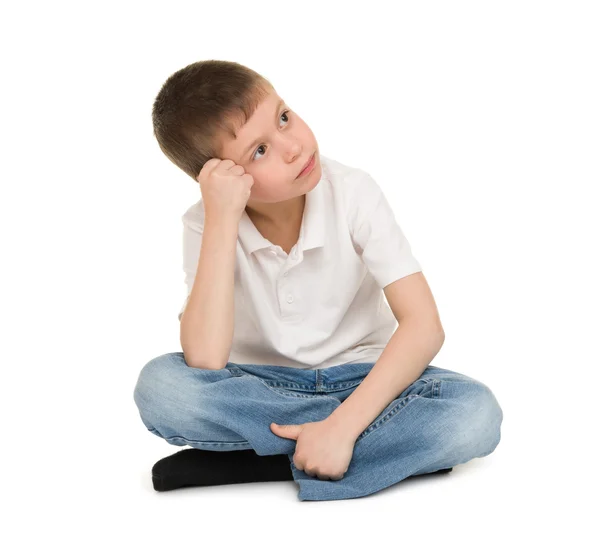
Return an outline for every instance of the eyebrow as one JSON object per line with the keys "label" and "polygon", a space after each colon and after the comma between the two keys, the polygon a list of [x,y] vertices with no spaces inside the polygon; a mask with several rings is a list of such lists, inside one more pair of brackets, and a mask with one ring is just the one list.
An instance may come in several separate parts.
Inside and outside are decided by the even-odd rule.
{"label": "eyebrow", "polygon": [[[260,137],[256,139],[246,147],[242,154],[241,159],[245,159],[246,157],[248,152],[254,145],[258,143],[263,136],[260,136]],[[282,98],[277,105],[275,110],[276,114],[277,114],[275,118],[277,119],[277,116],[282,105],[285,102]]]}

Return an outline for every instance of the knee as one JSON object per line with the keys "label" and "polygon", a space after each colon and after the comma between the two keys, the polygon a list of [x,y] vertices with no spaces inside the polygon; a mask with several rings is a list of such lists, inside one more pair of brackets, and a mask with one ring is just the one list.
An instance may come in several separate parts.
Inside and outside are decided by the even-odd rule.
{"label": "knee", "polygon": [[474,379],[464,380],[459,381],[449,380],[442,380],[442,397],[447,400],[449,412],[447,416],[450,433],[445,435],[446,447],[451,451],[457,453],[462,460],[466,460],[476,457],[482,457],[493,452],[500,441],[500,430],[503,417],[503,412],[495,396],[489,387]]}
{"label": "knee", "polygon": [[177,375],[178,359],[183,359],[183,353],[167,353],[154,358],[147,362],[142,368],[139,374],[134,390],[133,397],[141,416],[145,423],[150,422],[152,414],[156,413],[158,406],[162,404],[162,399],[170,397],[169,391],[177,389],[178,385],[176,378]]}
{"label": "knee", "polygon": [[475,455],[479,457],[483,457],[493,452],[500,441],[501,435],[501,426],[503,419],[503,412],[501,407],[492,390],[481,382],[475,382],[470,391],[470,395],[467,399],[467,417],[464,423],[464,436],[470,446],[476,450]]}

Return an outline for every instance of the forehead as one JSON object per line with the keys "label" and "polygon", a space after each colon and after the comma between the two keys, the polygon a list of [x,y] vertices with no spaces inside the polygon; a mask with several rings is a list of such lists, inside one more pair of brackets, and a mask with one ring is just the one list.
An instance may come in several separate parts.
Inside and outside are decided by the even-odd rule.
{"label": "forehead", "polygon": [[255,138],[263,135],[274,120],[274,114],[284,102],[283,98],[279,96],[276,92],[270,91],[268,95],[262,98],[250,113],[247,122],[245,114],[240,110],[230,116],[227,121],[228,128],[221,137],[221,148],[236,153],[243,150],[246,145],[253,142]]}
{"label": "forehead", "polygon": [[284,100],[275,92],[271,92],[259,102],[252,111],[250,116],[246,122],[245,117],[243,113],[238,113],[233,121],[235,130],[235,139],[240,140],[257,129],[263,129],[265,124],[268,125],[272,122],[273,116],[273,109],[275,112]]}

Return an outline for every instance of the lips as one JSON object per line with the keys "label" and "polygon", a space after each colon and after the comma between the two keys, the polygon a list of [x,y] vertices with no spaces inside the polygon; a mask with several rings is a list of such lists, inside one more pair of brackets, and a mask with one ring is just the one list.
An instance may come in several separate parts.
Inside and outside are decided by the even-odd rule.
{"label": "lips", "polygon": [[300,172],[297,177],[299,177],[306,169],[311,163],[314,157],[315,157],[315,153],[313,153],[306,163],[305,165]]}

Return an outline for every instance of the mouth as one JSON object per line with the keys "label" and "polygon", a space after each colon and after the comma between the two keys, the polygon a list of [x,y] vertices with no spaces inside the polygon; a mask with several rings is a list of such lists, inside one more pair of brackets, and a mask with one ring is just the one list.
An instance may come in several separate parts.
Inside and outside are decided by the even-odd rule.
{"label": "mouth", "polygon": [[314,168],[316,152],[311,155],[311,156],[309,160],[308,160],[298,176],[295,178],[299,178],[309,173]]}

